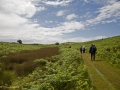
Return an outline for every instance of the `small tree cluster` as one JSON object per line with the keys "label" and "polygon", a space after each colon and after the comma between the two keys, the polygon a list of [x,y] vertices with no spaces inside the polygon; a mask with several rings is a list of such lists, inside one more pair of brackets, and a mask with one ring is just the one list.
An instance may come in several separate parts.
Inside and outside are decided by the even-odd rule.
{"label": "small tree cluster", "polygon": [[59,42],[56,42],[55,45],[59,45]]}
{"label": "small tree cluster", "polygon": [[16,41],[20,44],[22,44],[22,40],[21,41],[20,39]]}

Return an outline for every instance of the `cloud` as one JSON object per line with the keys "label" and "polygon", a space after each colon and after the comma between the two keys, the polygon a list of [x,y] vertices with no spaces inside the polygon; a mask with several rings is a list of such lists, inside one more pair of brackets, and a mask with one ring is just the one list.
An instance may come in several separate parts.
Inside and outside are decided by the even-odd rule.
{"label": "cloud", "polygon": [[[116,22],[118,17],[120,17],[120,12],[118,12],[120,7],[119,3],[113,2],[110,3],[110,5],[106,5],[101,8],[99,8],[97,12],[98,16],[92,19],[86,20],[85,22],[79,21],[75,21],[74,19],[78,18],[78,15],[77,15],[72,12],[73,14],[68,15],[65,20],[66,21],[60,20],[62,18],[60,17],[53,17],[45,13],[50,7],[50,11],[51,9],[54,11],[47,12],[48,13],[54,13],[55,11],[51,8],[55,7],[56,10],[60,10],[56,14],[56,16],[62,16],[65,14],[65,10],[62,10],[64,8],[62,6],[70,5],[68,4],[74,0],[32,0],[31,0],[1,0],[0,3],[0,41],[17,41],[17,39],[20,39],[25,42],[22,43],[53,43],[57,42],[74,41],[85,41],[100,38],[100,37],[83,38],[81,37],[72,38],[66,37],[69,38],[65,40],[63,37],[67,34],[78,31],[78,30],[82,30],[87,27],[87,25],[102,23],[103,24],[112,22]],[[45,25],[54,25],[52,24],[56,23],[56,26],[48,28],[46,27],[44,27]],[[84,16],[84,18],[89,17],[90,13],[88,11]],[[44,19],[39,15],[42,15],[44,14],[43,18],[45,15],[48,15],[48,17]],[[41,14],[40,12],[45,10],[45,12],[44,12]],[[69,6],[67,6],[65,9],[69,8]],[[59,6],[61,7],[59,9],[57,6]],[[111,17],[112,17],[112,19],[108,19]],[[43,25],[43,23],[44,23],[44,26],[40,26]],[[58,22],[60,21],[64,21],[62,22]],[[88,0],[86,0],[87,3]],[[56,20],[58,21],[53,21]],[[42,22],[42,23],[38,23],[41,22]],[[86,27],[85,25],[86,23]]]}
{"label": "cloud", "polygon": [[[96,12],[99,13],[97,17],[93,19],[87,20],[87,24],[85,25],[90,25],[97,24],[101,23],[104,19],[105,22],[106,19],[111,19],[112,18],[113,20],[113,17],[115,21],[116,20],[120,18],[120,2],[115,2],[113,3],[102,7]],[[110,20],[110,21],[111,21],[112,20]]]}
{"label": "cloud", "polygon": [[87,11],[87,13],[79,17],[82,18],[90,18],[92,16],[89,11],[88,13]]}
{"label": "cloud", "polygon": [[8,1],[10,0],[1,0],[0,3],[0,11],[7,14],[14,14],[12,13],[23,16],[28,17],[28,18],[33,16],[36,12],[36,9],[34,5],[28,0],[17,0],[19,1],[13,0]]}
{"label": "cloud", "polygon": [[99,4],[106,5],[111,4],[119,0],[82,0],[86,3],[90,3]]}
{"label": "cloud", "polygon": [[57,1],[46,0],[48,1],[44,0],[42,1],[41,2],[47,5],[60,6],[58,5],[63,6],[65,6],[69,4],[69,3],[73,1],[74,0],[55,0]]}
{"label": "cloud", "polygon": [[71,14],[67,16],[66,18],[67,20],[71,20],[78,17],[76,16],[78,15],[73,14]]}
{"label": "cloud", "polygon": [[102,21],[102,24],[111,23],[112,22],[116,22],[116,20],[114,19],[112,20],[107,20],[109,21],[105,20],[107,21]]}
{"label": "cloud", "polygon": [[96,36],[96,38],[95,36],[93,40],[102,39],[107,37],[105,36]]}
{"label": "cloud", "polygon": [[41,6],[40,7],[36,7],[37,12],[38,11],[42,11],[47,9],[46,8]]}
{"label": "cloud", "polygon": [[84,0],[85,4],[86,3],[90,2],[88,0]]}
{"label": "cloud", "polygon": [[87,38],[81,37],[70,38],[64,41],[65,42],[83,42],[95,40],[106,38],[106,36],[97,36],[95,37],[91,37]]}
{"label": "cloud", "polygon": [[[56,27],[50,28],[40,27],[42,28],[38,27],[40,28],[36,28],[35,32],[39,32],[37,33],[39,36],[40,33],[44,36],[49,36],[54,37],[61,36],[65,33],[69,33],[74,32],[77,30],[82,30],[84,28],[84,24],[83,26],[82,22],[72,21],[68,22],[64,22],[60,24]],[[40,29],[40,32],[39,31]]]}
{"label": "cloud", "polygon": [[54,21],[44,21],[47,23],[52,23]]}
{"label": "cloud", "polygon": [[68,22],[65,22],[59,25],[61,26],[57,27],[58,30],[62,30],[62,33],[69,33],[73,32],[77,30],[82,30],[84,28],[84,24],[83,26],[82,22],[72,21]]}
{"label": "cloud", "polygon": [[56,16],[63,16],[65,11],[63,10],[61,10],[57,12]]}
{"label": "cloud", "polygon": [[[38,42],[45,43],[52,43],[58,40],[62,41],[64,39],[60,38],[66,33],[76,32],[74,31],[79,30],[80,30],[84,28],[84,25],[80,22],[75,21],[63,22],[59,23],[58,26],[52,28],[48,28],[44,27],[39,24],[36,23],[38,23],[38,19],[37,18],[31,19],[36,13],[37,11],[41,11],[46,9],[45,7],[41,6],[40,5],[36,7],[36,4],[32,2],[30,1],[32,0],[22,0],[18,1],[12,0],[2,0],[0,4],[0,22],[3,22],[1,23],[0,24],[0,40],[5,40],[3,41],[11,40],[11,41],[19,39],[26,41],[28,41],[25,43],[33,43]],[[66,0],[61,1],[57,0],[56,2],[60,2],[63,3],[63,1],[67,4],[68,3],[73,0]],[[58,14],[58,16],[62,15],[64,12],[62,9]],[[53,21],[46,20],[46,23],[52,23]],[[73,17],[71,18],[75,18],[73,13]],[[38,1],[41,2],[43,1]],[[49,39],[49,42],[48,41]]]}
{"label": "cloud", "polygon": [[[12,41],[15,40],[17,41],[17,39],[25,40],[30,42],[31,40],[31,43],[36,42],[48,43],[48,39],[49,41],[50,39],[49,43],[53,42],[60,39],[62,42],[62,39],[60,37],[65,33],[70,33],[75,31],[76,30],[80,30],[85,26],[80,22],[73,21],[69,22],[65,22],[61,23],[57,26],[53,28],[49,28],[43,27],[39,24],[35,23],[39,20],[36,17],[32,22],[32,19],[30,19],[35,13],[37,11],[34,5],[33,5],[29,2],[22,1],[16,2],[13,0],[11,2],[6,0],[6,1],[4,0],[1,5],[0,8],[0,22],[3,22],[1,23],[0,24],[0,40],[4,40],[7,41],[8,39]],[[35,9],[35,11],[30,13],[28,13],[26,8],[23,7],[26,7],[27,3],[30,3],[31,8]],[[45,21],[48,23],[53,22],[51,21]],[[25,3],[26,4],[18,5],[21,3]],[[15,8],[18,10],[13,11],[14,9]],[[29,15],[29,19],[28,17]],[[46,39],[47,41],[45,41]],[[13,2],[15,3],[12,3]],[[9,9],[10,8],[12,9]],[[6,37],[8,38],[5,38]]]}
{"label": "cloud", "polygon": [[7,39],[11,39],[9,38],[13,39],[22,38],[24,37],[24,39],[28,37],[29,36],[28,34],[37,27],[41,25],[35,23],[35,20],[31,21],[30,17],[31,18],[34,14],[35,16],[36,11],[36,7],[29,1],[31,0],[18,0],[20,1],[12,0],[1,0],[0,3],[1,1],[0,6],[0,22],[3,22],[1,23],[0,24],[0,36],[6,37],[10,37]]}

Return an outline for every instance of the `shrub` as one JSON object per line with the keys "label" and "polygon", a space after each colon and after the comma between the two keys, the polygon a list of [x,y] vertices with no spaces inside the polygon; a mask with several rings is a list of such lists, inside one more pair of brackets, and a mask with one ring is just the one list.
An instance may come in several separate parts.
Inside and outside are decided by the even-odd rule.
{"label": "shrub", "polygon": [[32,62],[34,62],[38,64],[43,65],[43,66],[46,65],[47,61],[48,60],[42,59],[37,59]]}
{"label": "shrub", "polygon": [[59,45],[59,42],[56,42],[55,45]]}
{"label": "shrub", "polygon": [[10,86],[12,84],[13,76],[14,73],[6,71],[2,71],[4,72],[0,73],[0,85],[6,86],[4,85]]}
{"label": "shrub", "polygon": [[20,44],[22,44],[22,40],[21,41],[20,39],[16,41]]}

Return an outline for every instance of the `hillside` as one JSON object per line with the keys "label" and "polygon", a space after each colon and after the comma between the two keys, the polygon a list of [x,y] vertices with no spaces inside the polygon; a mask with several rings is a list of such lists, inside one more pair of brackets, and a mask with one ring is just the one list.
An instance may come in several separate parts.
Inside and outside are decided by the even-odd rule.
{"label": "hillside", "polygon": [[[93,85],[95,89],[96,90],[101,90],[102,87],[102,90],[119,90],[120,88],[120,36],[116,36],[114,37],[98,40],[82,43],[78,44],[81,46],[81,45],[85,45],[87,49],[87,53],[83,54],[82,55],[84,59],[84,63],[87,67],[89,74],[90,77]],[[91,61],[90,59],[89,48],[91,44],[92,44],[96,45],[97,49],[97,54],[96,54],[97,56],[95,61]],[[76,46],[78,46],[77,43]]]}
{"label": "hillside", "polygon": [[86,51],[89,52],[89,49],[92,43],[93,44],[97,47],[97,56],[101,57],[102,59],[108,61],[109,63],[118,67],[120,67],[120,36],[113,36],[115,37],[111,37],[98,40],[91,41],[87,42],[77,43],[69,43],[69,46],[70,44],[73,48],[78,49],[81,47],[79,46],[85,46],[86,47]]}
{"label": "hillside", "polygon": [[[77,43],[69,42],[58,45],[30,45],[5,43],[1,42],[0,45],[0,75],[1,73],[0,80],[0,88],[18,88],[21,90],[39,90],[48,90],[49,87],[52,90],[101,90],[102,87],[103,89],[104,90],[119,90],[120,88],[119,75],[120,77],[120,36],[116,36],[114,37],[106,38],[104,39],[86,42],[81,43]],[[97,49],[97,54],[96,61],[92,62],[90,61],[89,48],[91,44],[92,44],[96,45]],[[86,53],[84,54],[80,54],[79,49],[83,44],[86,48]]]}

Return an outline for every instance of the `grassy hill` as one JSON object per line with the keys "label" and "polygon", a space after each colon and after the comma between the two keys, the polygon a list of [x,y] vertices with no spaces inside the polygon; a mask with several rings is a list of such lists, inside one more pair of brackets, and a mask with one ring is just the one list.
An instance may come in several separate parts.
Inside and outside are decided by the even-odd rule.
{"label": "grassy hill", "polygon": [[[0,42],[0,86],[3,85],[8,85],[6,86],[12,85],[16,85],[20,87],[21,89],[19,90],[39,90],[37,89],[44,90],[48,90],[48,88],[52,88],[49,90],[81,90],[79,89],[85,90],[89,90],[87,89],[93,90],[93,86],[92,88],[91,83],[87,70],[87,69],[84,65],[83,61],[84,61],[82,57],[79,52],[79,47],[83,45],[86,47],[86,52],[89,53],[89,48],[91,44],[92,44],[96,45],[97,49],[97,56],[109,62],[109,63],[118,67],[120,67],[120,36],[114,36],[116,37],[111,37],[92,41],[79,43],[71,42],[63,43],[59,45],[38,45],[40,44],[35,45],[15,44],[10,43]],[[49,55],[52,51],[50,48],[49,50],[50,47],[56,47],[60,49],[57,49],[53,48],[53,50],[57,50],[55,53],[49,56]],[[44,48],[48,48],[46,52]],[[37,57],[32,59],[29,57]],[[40,56],[46,56],[44,57],[39,57]],[[15,54],[10,54],[10,53],[14,53]],[[42,52],[41,50],[42,47]]]}
{"label": "grassy hill", "polygon": [[93,44],[97,47],[97,56],[101,57],[102,59],[106,60],[112,64],[117,66],[120,67],[120,36],[115,36],[113,37],[105,38],[97,40],[90,41],[86,42],[78,43],[70,42],[62,44],[63,47],[66,47],[71,45],[72,48],[79,50],[80,46],[85,46],[86,48],[86,52],[89,53],[89,49],[92,43]]}
{"label": "grassy hill", "polygon": [[112,64],[117,65],[119,68],[120,66],[120,36],[114,36],[116,37],[111,37],[99,40],[92,41],[84,43],[82,44],[86,45],[86,46],[89,50],[90,45],[92,44],[96,45],[97,49],[97,56],[98,56],[104,59],[105,60],[106,60]]}

